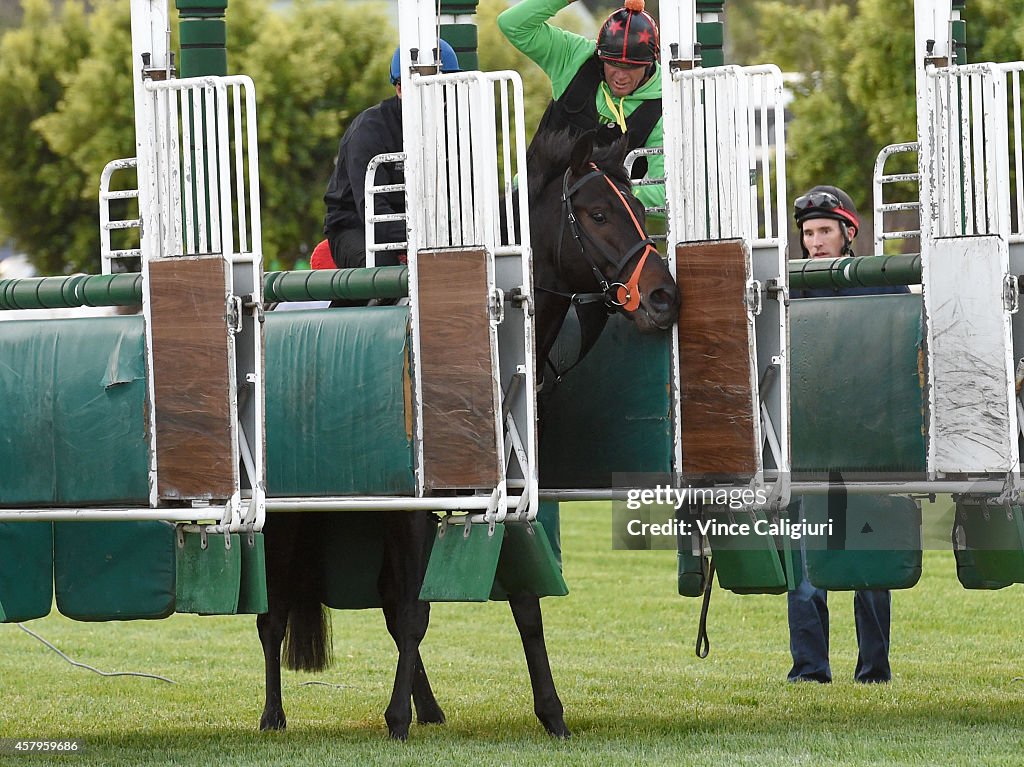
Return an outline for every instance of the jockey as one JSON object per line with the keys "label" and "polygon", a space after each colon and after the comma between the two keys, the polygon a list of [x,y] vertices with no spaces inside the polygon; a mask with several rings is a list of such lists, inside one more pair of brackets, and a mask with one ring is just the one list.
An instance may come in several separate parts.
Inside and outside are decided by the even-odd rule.
{"label": "jockey", "polygon": [[[396,95],[360,113],[351,123],[341,139],[336,162],[324,198],[327,210],[324,221],[324,234],[329,245],[333,262],[340,268],[365,267],[365,174],[370,160],[378,154],[403,152],[400,51],[396,49],[391,61],[390,78]],[[376,223],[375,240],[380,244],[406,241],[406,224],[401,220]],[[405,200],[402,191],[375,196],[376,214],[405,213]],[[378,167],[376,183],[388,185],[405,183],[401,164],[389,163]],[[441,71],[445,73],[461,71],[455,52],[445,40],[439,40]],[[376,265],[397,265],[401,259],[397,251],[382,251],[377,256]],[[320,254],[317,264],[329,267]]]}
{"label": "jockey", "polygon": [[817,185],[794,201],[794,214],[804,258],[853,256],[852,243],[859,230],[860,224],[857,211],[849,195],[840,188],[829,185]]}
{"label": "jockey", "polygon": [[[627,0],[624,6],[611,14],[603,24],[596,42],[548,24],[548,20],[566,5],[564,0],[524,0],[504,11],[498,18],[499,28],[513,45],[541,67],[551,80],[553,100],[538,125],[538,132],[570,129],[579,133],[605,126],[616,135],[627,133],[630,150],[640,147],[661,147],[663,143],[659,30],[653,18],[644,11],[644,0]],[[664,160],[659,154],[634,163],[634,177],[640,176],[664,178]],[[664,185],[638,187],[634,193],[648,207],[665,205]]]}

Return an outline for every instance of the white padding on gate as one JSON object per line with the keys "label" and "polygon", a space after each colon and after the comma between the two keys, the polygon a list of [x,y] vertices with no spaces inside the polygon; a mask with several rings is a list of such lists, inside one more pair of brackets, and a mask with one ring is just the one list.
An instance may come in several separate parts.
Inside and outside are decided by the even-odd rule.
{"label": "white padding on gate", "polygon": [[990,473],[1016,470],[1018,463],[1016,408],[1014,402],[1010,317],[1002,301],[1002,287],[1007,268],[1008,251],[1006,241],[994,236],[934,239],[928,249],[925,270],[925,305],[929,362],[928,367],[928,466],[930,473]]}

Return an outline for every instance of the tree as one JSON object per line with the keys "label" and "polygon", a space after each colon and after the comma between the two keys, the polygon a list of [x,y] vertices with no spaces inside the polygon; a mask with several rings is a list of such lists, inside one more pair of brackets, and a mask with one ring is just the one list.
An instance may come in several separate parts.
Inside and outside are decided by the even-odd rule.
{"label": "tree", "polygon": [[[100,0],[88,16],[74,1],[55,12],[45,0],[26,0],[23,25],[0,38],[0,224],[0,235],[10,236],[43,274],[99,270],[97,187],[101,169],[110,160],[135,154],[129,7],[119,0]],[[366,6],[302,1],[281,12],[271,11],[266,0],[250,0],[228,4],[229,70],[250,74],[256,82],[260,141],[264,249],[268,262],[285,267],[309,252],[322,235],[323,195],[340,136],[353,116],[392,92],[387,72],[397,34],[381,11]],[[356,29],[374,30],[374,34],[351,34]]]}
{"label": "tree", "polygon": [[[96,242],[96,204],[83,199],[82,190],[89,181],[74,160],[51,147],[37,119],[57,109],[65,94],[66,82],[90,49],[88,23],[81,5],[69,1],[57,15],[46,0],[25,0],[23,24],[0,38],[0,221],[0,235],[6,234],[31,255],[36,266],[45,273],[63,273],[66,263],[78,268],[88,260],[82,252],[88,241]],[[94,236],[87,236],[80,224],[91,219]]]}
{"label": "tree", "polygon": [[254,79],[258,97],[264,250],[267,263],[284,269],[309,254],[322,237],[324,206],[322,198],[331,173],[340,138],[351,120],[363,110],[394,93],[388,73],[397,35],[384,12],[368,4],[320,3],[302,0],[283,12],[251,12],[253,19],[229,16],[228,25],[239,36],[229,49],[230,70],[247,73]]}

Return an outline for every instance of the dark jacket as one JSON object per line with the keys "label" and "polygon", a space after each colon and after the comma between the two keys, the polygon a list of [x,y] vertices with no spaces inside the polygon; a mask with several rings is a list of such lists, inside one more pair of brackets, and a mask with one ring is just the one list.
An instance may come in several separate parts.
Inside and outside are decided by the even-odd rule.
{"label": "dark jacket", "polygon": [[[324,234],[333,241],[341,230],[363,230],[365,226],[365,176],[368,163],[377,154],[403,152],[402,117],[401,100],[396,96],[362,112],[352,121],[341,140],[336,164],[324,197],[327,210],[324,222]],[[375,241],[382,243],[406,241],[406,224],[402,221],[376,223]],[[400,191],[384,195],[376,195],[376,214],[405,213],[404,195]],[[404,183],[404,169],[401,164],[385,164],[378,169],[376,179],[378,185]]]}
{"label": "dark jacket", "polygon": [[[569,129],[577,136],[604,124],[596,109],[596,95],[604,79],[602,63],[595,52],[581,67],[561,96],[550,103],[540,121],[536,133],[554,132]],[[626,119],[628,149],[633,150],[645,146],[655,125],[662,119],[661,100],[644,100]],[[643,178],[647,172],[647,158],[639,158],[633,167],[633,178]],[[609,123],[615,138],[622,136],[613,123]]]}

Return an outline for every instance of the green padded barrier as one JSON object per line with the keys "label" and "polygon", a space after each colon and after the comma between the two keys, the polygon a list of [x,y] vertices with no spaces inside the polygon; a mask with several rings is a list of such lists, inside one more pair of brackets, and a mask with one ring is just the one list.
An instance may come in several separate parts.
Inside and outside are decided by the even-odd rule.
{"label": "green padded barrier", "polygon": [[[773,535],[755,534],[753,530],[755,523],[768,519],[763,511],[733,511],[717,508],[704,508],[704,518],[720,522],[748,524],[752,532],[746,535],[720,535],[711,530],[707,536],[713,553],[713,558],[720,587],[741,594],[756,594],[760,593],[777,594],[787,592],[792,576],[793,568],[788,545],[780,550]],[[789,568],[783,567],[786,561],[790,562]]]}
{"label": "green padded barrier", "polygon": [[542,523],[536,522],[523,524],[517,523],[505,525],[505,537],[502,545],[490,598],[494,600],[505,600],[510,595],[532,594],[539,597],[568,595],[568,588],[562,576],[560,562],[556,557]]}
{"label": "green padded barrier", "polygon": [[706,588],[709,571],[709,560],[707,556],[693,554],[693,548],[690,542],[690,537],[686,535],[685,539],[678,540],[677,554],[678,592],[681,596],[695,597],[702,596]]}
{"label": "green padded barrier", "polygon": [[500,555],[505,535],[505,525],[499,522],[492,533],[486,524],[469,524],[467,536],[463,526],[442,524],[435,539],[419,599],[426,601],[467,601],[478,602],[487,601],[491,594]]}
{"label": "green padded barrier", "polygon": [[237,611],[238,614],[261,614],[268,611],[268,602],[266,572],[265,542],[263,533],[251,533],[240,537],[241,563],[241,578]]}
{"label": "green padded barrier", "polygon": [[54,524],[54,579],[57,608],[64,616],[85,621],[154,619],[168,617],[175,609],[175,530],[173,524],[162,522],[64,522]]}
{"label": "green padded barrier", "polygon": [[231,615],[238,611],[239,594],[241,582],[241,546],[238,534],[230,534],[230,548],[226,543],[224,535],[205,535],[200,532],[184,532],[179,529],[177,533],[176,558],[176,612],[212,615]]}
{"label": "green padded barrier", "polygon": [[71,506],[112,502],[148,504],[148,444],[146,440],[145,365],[141,316],[5,322],[0,337],[0,401],[3,405],[4,421],[0,433],[0,506],[34,505]]}
{"label": "green padded barrier", "polygon": [[828,590],[899,589],[911,588],[919,581],[922,568],[921,509],[916,501],[900,496],[847,495],[832,502],[828,495],[802,496],[802,518],[811,524],[824,524],[832,518],[832,536],[807,536],[804,541],[808,580],[817,587]]}
{"label": "green padded barrier", "polygon": [[48,522],[19,522],[15,523],[0,523],[0,617],[0,623],[26,621],[46,616],[50,612],[53,601],[53,525]]}
{"label": "green padded barrier", "polygon": [[322,602],[333,609],[361,609],[382,607],[382,601],[377,584],[383,563],[385,526],[381,512],[356,512],[324,513],[319,535],[322,551],[331,553],[321,557]]}
{"label": "green padded barrier", "polygon": [[977,503],[957,498],[956,507],[956,525],[962,529],[965,546],[972,556],[975,569],[983,582],[998,583],[1024,583],[1024,519],[1020,506],[991,506],[982,501]]}
{"label": "green padded barrier", "polygon": [[[612,487],[612,473],[669,472],[672,452],[671,406],[669,398],[670,338],[668,334],[642,335],[629,320],[615,314],[589,355],[556,386],[551,383],[554,375],[548,365],[543,371],[547,381],[541,403],[543,419],[540,447],[540,484],[546,488],[575,488]],[[579,326],[571,312],[551,356],[559,370],[565,370],[576,360],[579,341]]]}
{"label": "green padded barrier", "polygon": [[819,472],[835,469],[856,472],[924,472],[926,466],[923,415],[923,397],[919,373],[918,352],[922,343],[920,294],[888,295],[799,299],[790,303],[790,357],[791,443],[793,472]]}
{"label": "green padded barrier", "polygon": [[550,548],[560,571],[562,570],[562,558],[560,536],[560,516],[559,501],[540,501],[536,521],[540,523],[547,537]]}
{"label": "green padded barrier", "polygon": [[1012,585],[1012,581],[989,580],[982,576],[977,567],[975,552],[965,548],[954,547],[954,553],[957,577],[963,588],[969,590],[997,590]]}
{"label": "green padded barrier", "polygon": [[408,309],[402,306],[273,312],[267,313],[265,329],[268,494],[275,496],[314,496],[356,494],[412,495],[415,487],[412,463],[411,415],[406,405]]}

